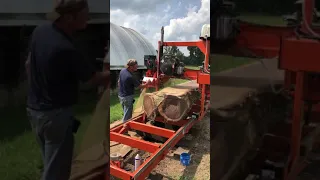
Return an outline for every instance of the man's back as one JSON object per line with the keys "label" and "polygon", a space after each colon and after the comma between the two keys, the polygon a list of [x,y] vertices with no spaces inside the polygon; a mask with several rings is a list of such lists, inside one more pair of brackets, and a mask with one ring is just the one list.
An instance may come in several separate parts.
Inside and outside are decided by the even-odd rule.
{"label": "man's back", "polygon": [[125,68],[120,71],[119,78],[119,96],[122,97],[130,96],[134,94],[134,88],[139,86],[141,84],[135,79],[134,79],[133,75]]}
{"label": "man's back", "polygon": [[[34,31],[31,41],[30,48],[31,57],[30,58],[29,92],[28,97],[28,107],[37,110],[46,110],[72,106],[77,100],[78,83],[79,75],[83,65],[81,57],[77,52],[70,37],[63,32],[54,24],[47,24],[37,27]],[[89,72],[85,74],[88,70],[85,70],[84,74],[83,80],[87,80],[95,72],[89,65]]]}

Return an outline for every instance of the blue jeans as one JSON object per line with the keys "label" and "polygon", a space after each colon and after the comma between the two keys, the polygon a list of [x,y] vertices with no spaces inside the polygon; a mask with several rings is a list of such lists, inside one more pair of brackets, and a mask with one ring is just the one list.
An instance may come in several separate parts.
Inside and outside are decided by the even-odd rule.
{"label": "blue jeans", "polygon": [[121,102],[122,108],[124,113],[122,121],[125,122],[130,119],[132,118],[133,109],[133,105],[135,100],[134,101],[134,96],[132,95],[133,96],[120,97],[119,95],[120,104]]}
{"label": "blue jeans", "polygon": [[27,108],[28,117],[41,149],[42,156],[44,167],[43,171],[42,180],[68,180],[70,176],[72,160],[74,144],[74,138],[72,128],[73,120],[73,116],[71,108],[59,109],[48,111],[38,111],[32,110]]}

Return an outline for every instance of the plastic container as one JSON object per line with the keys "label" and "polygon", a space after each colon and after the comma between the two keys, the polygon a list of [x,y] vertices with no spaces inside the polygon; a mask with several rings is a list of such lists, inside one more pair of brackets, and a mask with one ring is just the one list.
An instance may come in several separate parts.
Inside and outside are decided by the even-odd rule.
{"label": "plastic container", "polygon": [[190,154],[186,153],[182,153],[180,156],[180,161],[183,166],[189,166],[190,164],[191,159]]}
{"label": "plastic container", "polygon": [[135,157],[135,170],[137,170],[141,164],[141,158],[139,154],[138,153]]}

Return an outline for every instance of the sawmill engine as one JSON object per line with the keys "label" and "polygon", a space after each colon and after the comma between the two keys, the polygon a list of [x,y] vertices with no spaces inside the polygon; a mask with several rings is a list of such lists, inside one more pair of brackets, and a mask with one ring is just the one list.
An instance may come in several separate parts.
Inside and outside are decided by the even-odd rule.
{"label": "sawmill engine", "polygon": [[[179,77],[179,76],[183,75],[185,66],[183,62],[181,62],[181,60],[175,56],[169,55],[163,55],[162,59],[160,61],[160,70],[162,74],[169,76],[175,76]],[[156,72],[157,68],[157,60],[156,56],[150,55],[145,55],[144,59],[145,65],[148,68],[146,69],[153,71],[151,72]]]}
{"label": "sawmill engine", "polygon": [[184,67],[185,67],[184,63],[182,63],[180,59],[174,56],[168,55],[163,55],[163,57],[160,62],[160,69],[162,73],[168,76],[179,76],[183,75],[184,71]]}

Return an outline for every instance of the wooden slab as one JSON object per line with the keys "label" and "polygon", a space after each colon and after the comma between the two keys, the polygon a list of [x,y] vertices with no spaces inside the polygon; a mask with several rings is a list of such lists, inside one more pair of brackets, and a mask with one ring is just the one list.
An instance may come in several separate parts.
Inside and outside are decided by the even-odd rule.
{"label": "wooden slab", "polygon": [[122,158],[123,156],[123,159],[126,155],[132,151],[132,147],[125,145],[123,145],[119,152]]}
{"label": "wooden slab", "polygon": [[119,142],[111,141],[110,141],[110,147],[112,147],[116,145],[117,145],[121,144]]}

